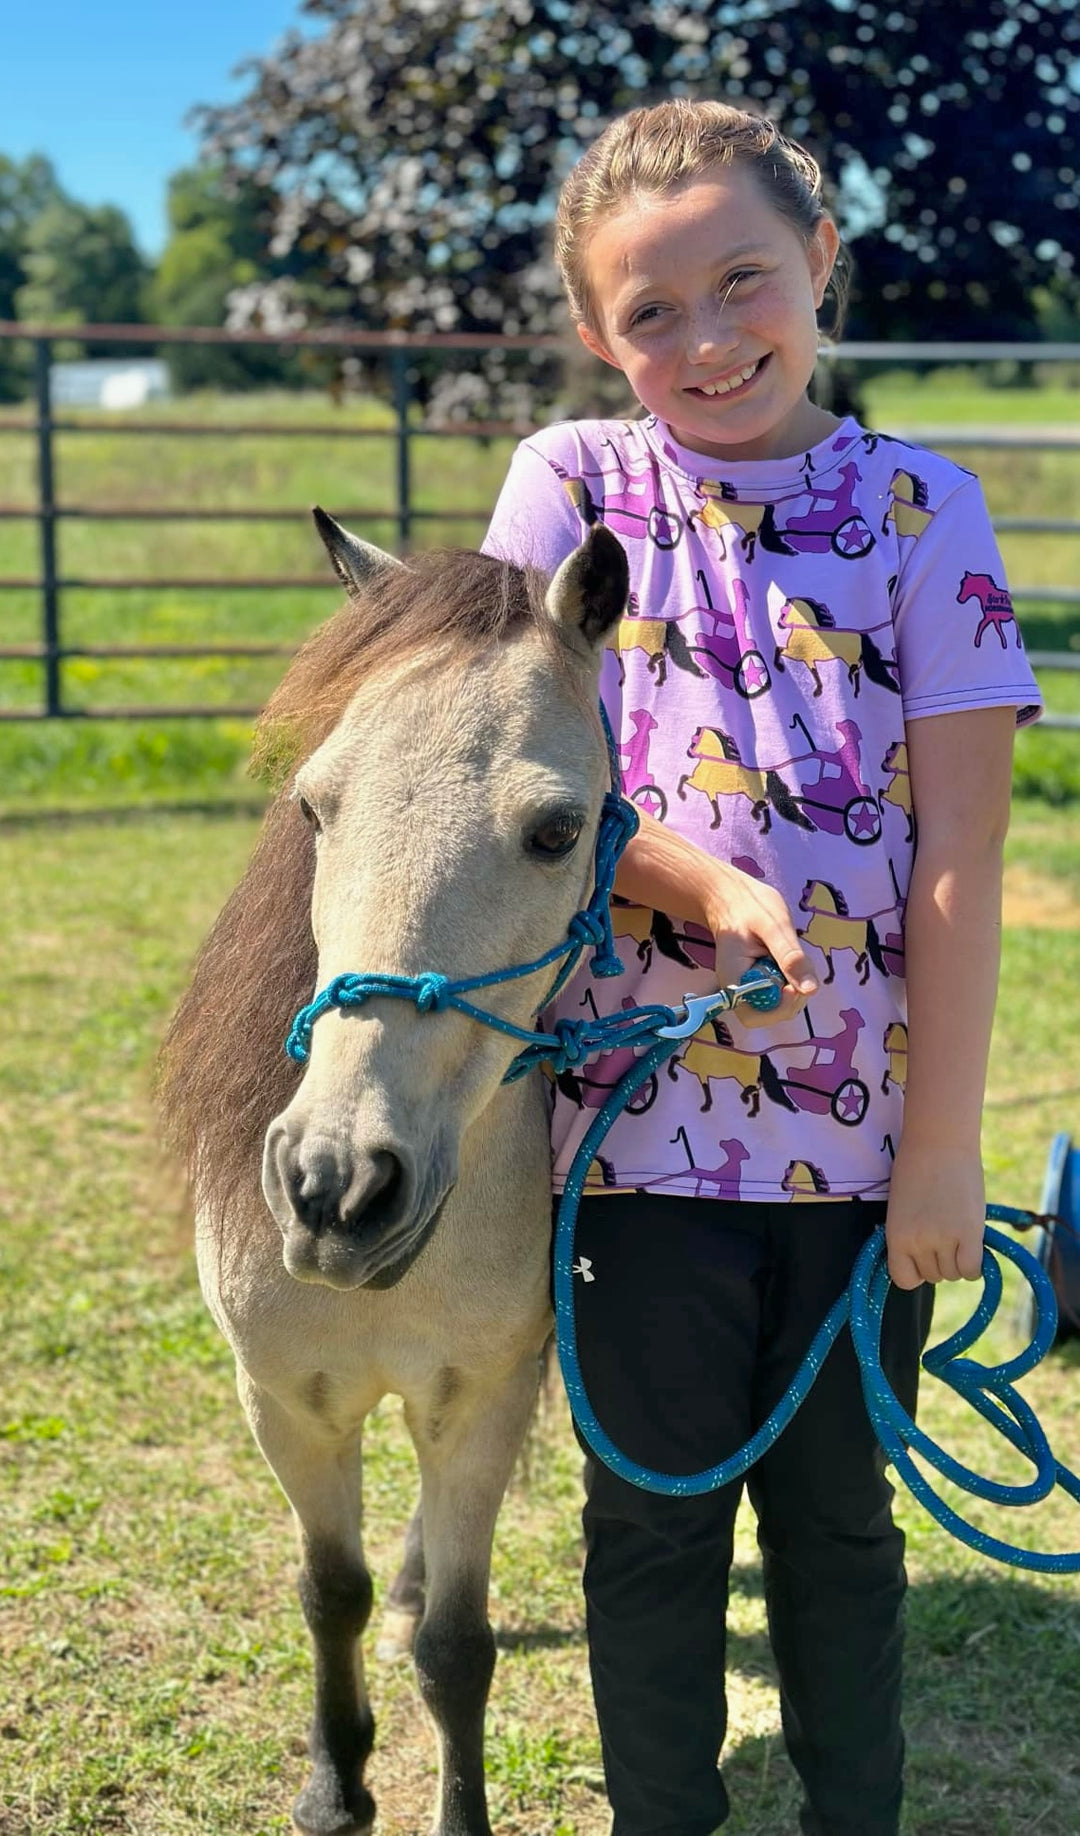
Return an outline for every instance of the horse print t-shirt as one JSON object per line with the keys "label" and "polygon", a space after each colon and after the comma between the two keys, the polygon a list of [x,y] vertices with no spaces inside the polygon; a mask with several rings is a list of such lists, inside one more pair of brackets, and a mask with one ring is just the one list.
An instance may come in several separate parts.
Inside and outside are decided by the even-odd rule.
{"label": "horse print t-shirt", "polygon": [[[552,572],[599,520],[620,537],[629,559],[631,598],[602,665],[601,691],[619,747],[624,795],[698,846],[778,889],[788,903],[821,986],[801,1015],[781,1026],[744,1028],[733,1014],[708,1022],[640,1092],[614,1125],[588,1175],[588,1191],[639,1189],[753,1201],[885,1194],[901,1122],[906,1063],[904,913],[915,840],[905,741],[906,722],[943,712],[1013,704],[1021,722],[1035,717],[1039,705],[978,479],[943,457],[845,421],[812,450],[789,459],[737,463],[708,458],[681,447],[655,418],[636,420],[559,423],[519,445],[484,544],[485,552]],[[623,976],[596,981],[584,967],[562,992],[552,1015],[582,1017],[714,990],[712,938],[701,925],[619,902],[612,913]],[[553,1110],[554,1185],[561,1190],[579,1140],[634,1054],[627,1049],[599,1056],[557,1078]]]}

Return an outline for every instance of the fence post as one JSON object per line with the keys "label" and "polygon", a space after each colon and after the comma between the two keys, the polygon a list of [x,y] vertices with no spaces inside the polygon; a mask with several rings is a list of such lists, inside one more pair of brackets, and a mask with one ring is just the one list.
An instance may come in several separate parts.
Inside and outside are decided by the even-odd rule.
{"label": "fence post", "polygon": [[38,477],[42,612],[42,635],[45,675],[45,716],[53,719],[62,715],[60,667],[60,597],[56,567],[56,517],[54,484],[52,407],[50,381],[51,345],[49,339],[35,339],[35,364],[38,448]]}
{"label": "fence post", "polygon": [[408,368],[408,352],[403,348],[395,348],[391,353],[393,396],[397,427],[396,432],[397,509],[398,536],[400,544],[407,546],[411,536],[411,504],[409,416],[410,394]]}

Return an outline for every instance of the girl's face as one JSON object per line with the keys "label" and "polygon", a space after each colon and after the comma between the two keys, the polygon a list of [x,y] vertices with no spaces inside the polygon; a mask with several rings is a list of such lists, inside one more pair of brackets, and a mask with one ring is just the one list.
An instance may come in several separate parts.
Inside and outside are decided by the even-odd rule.
{"label": "girl's face", "polygon": [[806,399],[818,347],[817,315],[840,241],[831,219],[823,218],[809,244],[775,208],[749,166],[738,163],[709,171],[664,194],[631,198],[593,228],[586,253],[586,272],[596,325],[577,328],[588,348],[624,373],[642,405],[665,422],[680,443],[707,456],[734,460],[790,457],[823,437],[835,420]]}

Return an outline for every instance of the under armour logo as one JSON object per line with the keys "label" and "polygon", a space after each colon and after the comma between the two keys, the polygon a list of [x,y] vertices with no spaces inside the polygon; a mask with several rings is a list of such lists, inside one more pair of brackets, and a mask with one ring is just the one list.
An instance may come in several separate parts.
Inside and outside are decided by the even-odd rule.
{"label": "under armour logo", "polygon": [[584,1256],[572,1265],[572,1273],[580,1275],[586,1283],[594,1282],[596,1278],[592,1272],[592,1260]]}

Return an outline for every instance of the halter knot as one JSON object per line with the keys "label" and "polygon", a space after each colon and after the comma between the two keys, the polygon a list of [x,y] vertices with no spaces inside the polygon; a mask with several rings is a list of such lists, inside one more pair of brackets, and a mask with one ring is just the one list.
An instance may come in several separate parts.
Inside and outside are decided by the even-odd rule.
{"label": "halter knot", "polygon": [[417,1008],[420,1013],[445,1011],[450,1004],[453,991],[448,977],[434,972],[429,972],[418,976],[415,980],[415,1000]]}
{"label": "halter knot", "polygon": [[597,947],[605,941],[605,927],[602,917],[592,909],[582,909],[573,916],[568,927],[568,935],[572,941],[584,947]]}
{"label": "halter knot", "polygon": [[550,1060],[559,1072],[579,1064],[589,1057],[593,1049],[589,1039],[587,1023],[569,1018],[560,1018],[554,1023],[553,1036],[558,1042],[558,1050],[550,1052]]}

